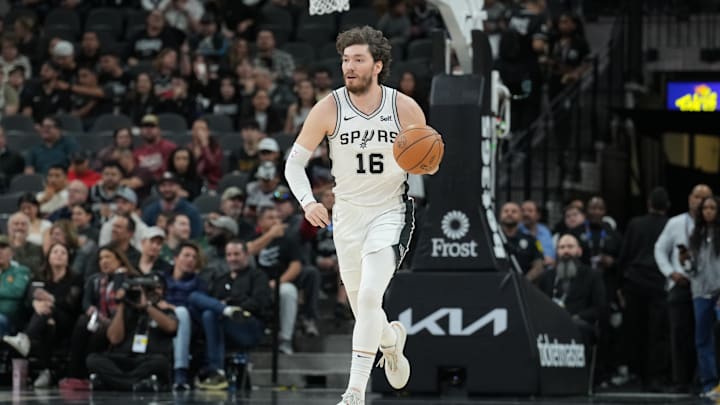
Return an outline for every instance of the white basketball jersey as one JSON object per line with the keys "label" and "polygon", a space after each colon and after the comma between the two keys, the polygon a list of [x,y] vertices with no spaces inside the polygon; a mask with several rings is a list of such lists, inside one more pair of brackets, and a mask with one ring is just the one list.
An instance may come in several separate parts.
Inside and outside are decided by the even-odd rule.
{"label": "white basketball jersey", "polygon": [[332,92],[337,105],[336,126],[335,131],[329,137],[329,155],[332,161],[332,174],[335,180],[334,191],[336,198],[358,205],[369,206],[380,205],[393,198],[397,198],[404,195],[407,189],[407,173],[397,165],[393,155],[393,144],[400,130],[396,102],[396,90],[382,85],[382,97],[379,108],[367,116],[352,104],[350,96],[344,86]]}

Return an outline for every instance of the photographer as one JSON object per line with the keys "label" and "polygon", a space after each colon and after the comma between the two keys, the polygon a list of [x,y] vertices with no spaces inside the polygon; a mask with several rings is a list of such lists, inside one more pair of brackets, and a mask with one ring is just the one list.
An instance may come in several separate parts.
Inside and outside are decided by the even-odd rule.
{"label": "photographer", "polygon": [[243,241],[236,239],[227,242],[225,250],[225,259],[230,272],[213,281],[209,290],[210,298],[204,294],[192,293],[189,298],[191,306],[202,313],[202,323],[206,338],[208,365],[208,376],[197,384],[200,389],[226,389],[228,384],[224,374],[223,361],[225,357],[225,339],[229,339],[232,344],[246,350],[256,345],[263,335],[264,322],[270,318],[272,296],[267,276],[263,271],[248,266],[249,257]]}
{"label": "photographer", "polygon": [[116,295],[123,282],[128,275],[133,276],[138,274],[132,267],[125,255],[116,248],[111,246],[102,246],[98,252],[98,266],[101,271],[92,275],[87,279],[84,288],[82,306],[83,313],[76,322],[71,336],[70,361],[67,378],[60,381],[60,388],[84,390],[89,389],[89,382],[85,379],[87,375],[86,364],[86,357],[89,353],[105,351],[109,344],[106,335],[106,331],[111,319],[117,309]]}
{"label": "photographer", "polygon": [[[177,329],[178,322],[162,300],[163,294],[162,280],[159,276],[151,275],[127,279],[114,295],[117,302],[116,311],[108,328],[106,336],[112,346],[109,353],[94,353],[87,357],[87,365],[93,390],[102,389],[131,391],[159,391],[161,386],[167,384],[170,368],[169,358],[171,354],[168,349]],[[167,309],[160,309],[161,305]]]}

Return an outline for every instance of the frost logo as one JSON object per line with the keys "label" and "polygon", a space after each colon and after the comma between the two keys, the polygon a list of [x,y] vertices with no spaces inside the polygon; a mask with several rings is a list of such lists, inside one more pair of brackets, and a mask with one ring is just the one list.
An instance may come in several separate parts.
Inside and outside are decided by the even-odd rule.
{"label": "frost logo", "polygon": [[[432,257],[449,257],[453,258],[462,257],[477,257],[477,244],[474,240],[469,242],[450,242],[443,238],[432,238]],[[457,241],[463,238],[468,234],[470,227],[470,222],[468,216],[462,211],[454,210],[446,213],[441,221],[441,229],[446,238],[453,241]]]}
{"label": "frost logo", "polygon": [[449,239],[456,240],[463,238],[468,232],[470,223],[466,214],[460,211],[454,210],[446,213],[441,222],[441,228],[443,232]]}

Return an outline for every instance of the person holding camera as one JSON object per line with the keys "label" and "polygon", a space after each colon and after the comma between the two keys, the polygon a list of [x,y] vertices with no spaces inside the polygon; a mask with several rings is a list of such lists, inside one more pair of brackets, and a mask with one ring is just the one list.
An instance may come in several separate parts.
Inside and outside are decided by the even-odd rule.
{"label": "person holding camera", "polygon": [[720,318],[720,309],[717,305],[720,301],[720,217],[716,214],[720,203],[720,197],[706,197],[700,203],[695,220],[695,226],[689,238],[689,246],[679,245],[679,259],[681,264],[690,278],[690,285],[693,298],[695,325],[695,345],[697,354],[699,379],[702,386],[702,396],[714,399],[720,399],[720,385],[718,379],[714,331],[716,323]]}
{"label": "person holding camera", "polygon": [[52,350],[69,344],[69,340],[74,323],[80,314],[82,293],[82,277],[70,270],[69,263],[71,254],[69,249],[65,244],[55,243],[50,247],[43,267],[39,276],[33,281],[28,297],[32,304],[33,312],[25,331],[32,344],[32,351],[38,359],[38,364],[41,370],[33,385],[37,388],[46,388],[50,386],[52,379],[50,368]]}
{"label": "person holding camera", "polygon": [[238,239],[232,239],[225,246],[225,260],[230,271],[213,281],[209,289],[209,297],[204,294],[192,293],[189,298],[191,306],[202,314],[202,323],[206,338],[207,359],[208,363],[207,376],[196,384],[199,388],[213,390],[225,389],[229,386],[224,373],[225,343],[226,339],[242,350],[247,350],[258,344],[263,335],[264,324],[271,316],[272,295],[267,275],[263,271],[249,266],[249,256],[244,242]]}
{"label": "person holding camera", "polygon": [[91,353],[87,359],[87,365],[93,390],[151,391],[158,392],[162,386],[167,385],[170,368],[170,353],[168,349],[177,330],[178,322],[172,311],[162,299],[164,291],[161,277],[154,275],[127,278],[115,293],[116,310],[106,334],[107,338],[111,345],[111,350],[107,353]]}
{"label": "person holding camera", "polygon": [[117,308],[116,295],[126,277],[138,275],[127,258],[118,248],[111,245],[107,245],[100,248],[98,252],[98,262],[99,272],[91,275],[85,283],[82,302],[82,309],[83,313],[77,320],[72,332],[70,352],[70,360],[67,378],[60,381],[60,388],[75,390],[85,390],[90,388],[87,378],[86,359],[87,354],[104,351],[110,345],[106,335],[106,331]]}

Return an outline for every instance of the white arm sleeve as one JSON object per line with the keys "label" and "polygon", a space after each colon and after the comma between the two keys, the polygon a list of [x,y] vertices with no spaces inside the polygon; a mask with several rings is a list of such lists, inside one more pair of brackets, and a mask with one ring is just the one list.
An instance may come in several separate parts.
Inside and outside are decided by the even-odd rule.
{"label": "white arm sleeve", "polygon": [[291,190],[303,209],[309,204],[316,202],[312,190],[310,182],[305,172],[305,168],[313,152],[296,143],[294,143],[287,160],[285,168],[285,177]]}

